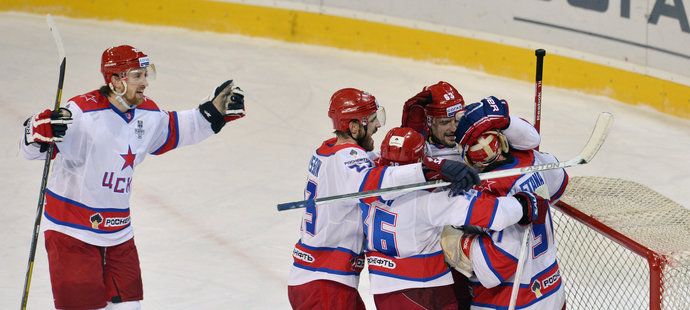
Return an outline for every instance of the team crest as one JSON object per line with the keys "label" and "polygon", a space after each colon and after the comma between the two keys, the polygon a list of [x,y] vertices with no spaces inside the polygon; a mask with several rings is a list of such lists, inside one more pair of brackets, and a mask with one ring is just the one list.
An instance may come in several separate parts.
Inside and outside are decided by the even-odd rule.
{"label": "team crest", "polygon": [[94,229],[98,229],[99,225],[103,222],[103,218],[100,213],[96,213],[92,215],[91,215],[89,219],[91,223],[92,228]]}
{"label": "team crest", "polygon": [[144,134],[145,134],[145,130],[143,128],[143,120],[138,120],[137,122],[137,126],[134,131],[138,139],[142,139]]}

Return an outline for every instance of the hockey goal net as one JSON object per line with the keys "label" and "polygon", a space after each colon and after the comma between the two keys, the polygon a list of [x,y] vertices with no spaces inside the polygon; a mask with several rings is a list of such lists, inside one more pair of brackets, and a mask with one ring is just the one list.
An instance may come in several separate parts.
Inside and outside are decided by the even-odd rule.
{"label": "hockey goal net", "polygon": [[567,309],[690,309],[690,210],[640,184],[619,179],[598,177],[572,177],[565,194],[554,208],[553,217],[558,250],[558,257],[567,297]]}

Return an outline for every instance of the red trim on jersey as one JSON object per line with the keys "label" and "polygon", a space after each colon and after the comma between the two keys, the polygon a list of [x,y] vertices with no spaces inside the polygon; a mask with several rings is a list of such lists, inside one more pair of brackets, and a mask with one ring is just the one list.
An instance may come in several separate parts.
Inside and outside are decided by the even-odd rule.
{"label": "red trim on jersey", "polygon": [[480,235],[477,240],[479,243],[485,261],[493,273],[498,277],[501,282],[503,282],[511,277],[515,274],[517,267],[517,259],[494,244],[490,236],[486,235]]}
{"label": "red trim on jersey", "polygon": [[73,102],[84,112],[90,112],[99,110],[110,109],[110,103],[106,97],[101,94],[98,90],[94,90],[85,94],[73,97],[69,101]]}
{"label": "red trim on jersey", "polygon": [[359,255],[349,250],[338,248],[310,247],[299,242],[295,246],[293,253],[294,266],[309,270],[344,275],[359,275],[364,266],[364,262],[363,255]]}
{"label": "red trim on jersey", "polygon": [[498,208],[498,198],[490,194],[479,192],[475,198],[471,200],[468,209],[467,219],[466,220],[465,225],[471,225],[490,228]]}
{"label": "red trim on jersey", "polygon": [[177,112],[167,112],[169,119],[168,130],[168,134],[166,139],[164,143],[158,149],[150,154],[156,155],[160,155],[165,153],[171,150],[176,148],[179,142],[179,125],[177,116]]}
{"label": "red trim on jersey", "polygon": [[[108,99],[99,92],[99,90],[93,90],[93,91],[74,97],[69,100],[75,103],[84,112],[89,112],[108,109],[112,106]],[[154,111],[158,111],[160,110],[155,102],[148,98],[149,97],[144,97],[144,101],[136,107],[138,109]]]}
{"label": "red trim on jersey", "polygon": [[[547,297],[561,289],[561,279],[558,264],[554,263],[553,265],[532,279],[529,285],[521,283],[516,304],[516,308],[520,308],[529,306]],[[510,297],[513,283],[507,282],[493,288],[488,289],[482,286],[478,283],[472,283],[473,297],[472,305],[498,309],[507,308],[510,302]]]}
{"label": "red trim on jersey", "polygon": [[[383,166],[381,167],[376,167],[369,170],[365,176],[360,188],[359,192],[379,189],[381,185],[383,177],[388,166]],[[362,203],[370,204],[376,201],[382,200],[380,196],[373,197],[369,197],[360,199]]]}
{"label": "red trim on jersey", "polygon": [[46,188],[46,200],[44,212],[46,218],[55,223],[64,226],[100,233],[111,233],[120,231],[130,226],[130,213],[129,209],[99,209],[93,208],[72,200],[58,195]]}
{"label": "red trim on jersey", "polygon": [[557,200],[562,196],[566,189],[569,182],[569,175],[564,170],[564,178],[560,188],[559,189],[550,199],[550,202],[553,202]]}
{"label": "red trim on jersey", "polygon": [[144,96],[144,102],[143,102],[136,107],[136,109],[146,110],[153,111],[160,111],[160,110],[156,103],[148,97]]}
{"label": "red trim on jersey", "polygon": [[353,143],[347,143],[336,145],[337,138],[332,138],[323,142],[321,146],[316,150],[316,153],[321,156],[331,156],[340,150],[347,148],[356,148],[366,152],[362,147],[357,144]]}
{"label": "red trim on jersey", "polygon": [[371,251],[366,253],[369,273],[373,274],[406,280],[426,282],[440,277],[451,271],[446,264],[442,251],[428,254],[423,254],[405,258],[398,258],[386,255],[377,251]]}

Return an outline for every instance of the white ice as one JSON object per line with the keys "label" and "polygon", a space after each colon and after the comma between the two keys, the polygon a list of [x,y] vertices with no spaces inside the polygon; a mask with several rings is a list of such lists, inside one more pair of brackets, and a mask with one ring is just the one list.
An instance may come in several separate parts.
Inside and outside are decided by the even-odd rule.
{"label": "white ice", "polygon": [[[193,109],[221,82],[232,77],[247,93],[248,117],[227,126],[222,133],[202,143],[149,159],[137,168],[132,201],[133,223],[143,271],[145,296],[144,309],[287,309],[286,281],[291,262],[291,249],[298,236],[301,211],[276,212],[275,204],[301,199],[310,152],[332,134],[326,113],[330,94],[342,87],[357,87],[372,92],[387,109],[388,121],[382,132],[399,124],[402,103],[424,86],[444,79],[455,85],[470,103],[490,94],[509,99],[511,113],[532,119],[534,85],[459,68],[383,56],[238,36],[118,23],[55,18],[62,35],[68,57],[63,99],[98,88],[103,81],[98,68],[102,51],[111,45],[130,44],[148,53],[158,69],[158,78],[151,83],[146,93],[167,110]],[[22,291],[43,163],[21,159],[17,145],[22,132],[21,123],[30,115],[53,105],[58,75],[57,53],[43,16],[0,13],[0,91],[1,195],[5,200],[0,210],[0,309],[18,308]],[[690,205],[690,164],[690,122],[644,108],[626,105],[607,98],[545,86],[543,96],[542,149],[567,160],[580,151],[600,110],[612,112],[617,119],[609,139],[591,164],[570,169],[569,174],[620,177],[642,183],[686,206]],[[45,251],[41,237],[30,292],[29,309],[48,309],[53,306]],[[359,287],[369,306],[373,306],[365,274]],[[380,142],[383,132],[374,137]]]}

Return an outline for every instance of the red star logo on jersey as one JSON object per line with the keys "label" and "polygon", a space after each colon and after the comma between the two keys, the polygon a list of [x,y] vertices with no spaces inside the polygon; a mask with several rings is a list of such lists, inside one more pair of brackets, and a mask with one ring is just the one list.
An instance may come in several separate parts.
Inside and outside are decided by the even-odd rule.
{"label": "red star logo on jersey", "polygon": [[483,180],[477,187],[478,191],[486,191],[491,192],[492,190],[491,186],[497,183],[499,183],[498,182],[490,180]]}
{"label": "red star logo on jersey", "polygon": [[127,169],[125,168],[130,167],[133,169],[135,158],[136,160],[136,154],[133,154],[131,151],[131,147],[128,146],[128,150],[127,154],[120,154],[120,156],[124,159],[125,163],[124,162],[123,166],[121,170]]}
{"label": "red star logo on jersey", "polygon": [[79,96],[85,98],[86,101],[90,101],[97,102],[96,97],[93,95],[88,94],[84,94],[84,95]]}

